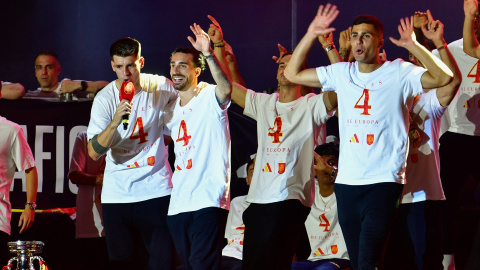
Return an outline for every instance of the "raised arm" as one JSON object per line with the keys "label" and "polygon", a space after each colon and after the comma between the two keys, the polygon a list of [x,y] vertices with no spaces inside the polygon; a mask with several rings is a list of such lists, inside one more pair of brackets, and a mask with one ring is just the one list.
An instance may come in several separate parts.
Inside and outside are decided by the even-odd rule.
{"label": "raised arm", "polygon": [[129,100],[123,99],[119,104],[113,117],[113,119],[103,132],[99,134],[94,136],[88,143],[88,154],[93,160],[97,160],[108,151],[111,146],[114,137],[118,126],[122,123],[122,119],[123,115],[131,113],[132,104],[127,101]]}
{"label": "raised arm", "polygon": [[[37,191],[38,185],[38,176],[36,167],[32,167],[25,171],[26,179],[26,196],[27,202],[36,202]],[[19,232],[22,233],[30,228],[33,224],[35,216],[35,211],[28,205],[26,205],[23,213],[21,214],[18,225],[21,228]]]}
{"label": "raised arm", "polygon": [[332,64],[335,63],[342,62],[343,60],[336,48],[334,43],[333,40],[333,34],[331,31],[329,34],[323,35],[318,36],[318,39],[326,53],[329,59]]}
{"label": "raised arm", "polygon": [[350,27],[340,33],[339,40],[339,54],[343,61],[348,62],[354,61],[354,57],[352,51],[351,53],[351,48],[352,48],[350,39],[351,35],[352,27]]}
{"label": "raised arm", "polygon": [[24,86],[19,83],[6,83],[8,84],[1,85],[0,88],[0,97],[3,99],[14,100],[22,98],[24,96],[25,92]]}
{"label": "raised arm", "polygon": [[[474,24],[479,21],[478,14],[478,4],[477,0],[464,0],[464,7],[465,17],[463,31],[463,48],[464,52],[471,56],[476,58],[480,58],[480,46],[475,33],[475,29]],[[478,28],[477,31],[480,31]]]}
{"label": "raised arm", "polygon": [[[413,54],[416,58],[422,62],[427,70],[421,77],[421,82],[424,89],[431,89],[440,87],[450,83],[453,78],[453,73],[441,60],[437,58],[415,40],[415,37],[413,31],[413,16],[410,18],[401,19],[398,28],[400,35],[399,41],[391,37],[390,40],[396,45],[404,48]],[[425,28],[427,26],[424,25],[421,27]],[[438,29],[433,29],[434,31],[438,31]]]}
{"label": "raised arm", "polygon": [[232,83],[230,77],[220,64],[217,58],[225,58],[221,60],[226,63],[225,55],[224,50],[222,55],[217,55],[211,52],[210,43],[210,39],[207,33],[204,32],[200,26],[195,23],[190,28],[195,36],[196,40],[189,36],[188,39],[191,43],[194,48],[202,53],[205,57],[209,66],[212,76],[215,81],[217,85],[215,89],[217,99],[220,105],[223,106],[229,102],[231,98],[232,88]]}
{"label": "raised arm", "polygon": [[310,50],[318,36],[327,34],[335,30],[334,28],[330,28],[330,25],[338,15],[339,12],[334,5],[328,4],[326,6],[320,5],[316,16],[310,25],[305,35],[296,47],[292,56],[284,72],[285,77],[291,82],[297,84],[305,85],[313,87],[322,87],[314,68],[302,70],[302,64],[305,60]]}
{"label": "raised arm", "polygon": [[83,90],[85,86],[85,91],[95,94],[96,93],[108,84],[110,82],[104,81],[81,81],[63,80],[61,86],[61,88],[59,94],[70,92],[79,91],[83,91]]}
{"label": "raised arm", "polygon": [[438,20],[434,20],[431,14],[430,10],[427,10],[428,21],[423,23],[423,25],[427,25],[429,27],[422,27],[422,31],[424,36],[432,41],[434,45],[438,50],[442,61],[446,64],[449,69],[453,71],[454,79],[448,84],[442,87],[438,88],[436,94],[439,101],[441,105],[445,107],[448,106],[456,94],[458,90],[460,84],[462,80],[460,71],[453,56],[452,55],[445,41],[443,36],[444,30],[444,25]]}
{"label": "raised arm", "polygon": [[210,27],[208,30],[208,34],[211,40],[214,45],[214,51],[216,55],[220,55],[224,54],[227,56],[224,58],[218,58],[219,61],[222,67],[233,81],[245,87],[245,83],[239,72],[238,67],[233,51],[232,47],[225,41],[223,36],[223,32],[218,22],[212,16],[208,15],[208,17],[211,21]]}

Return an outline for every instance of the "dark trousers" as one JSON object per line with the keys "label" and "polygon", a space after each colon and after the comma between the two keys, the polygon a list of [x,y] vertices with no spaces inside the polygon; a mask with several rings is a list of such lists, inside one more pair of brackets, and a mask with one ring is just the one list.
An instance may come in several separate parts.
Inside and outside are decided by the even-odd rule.
{"label": "dark trousers", "polygon": [[442,208],[445,202],[443,201],[423,201],[414,203],[401,204],[399,208],[398,219],[398,224],[403,241],[404,247],[402,254],[397,259],[413,261],[416,268],[411,268],[412,270],[417,269],[433,270],[435,269],[444,270],[442,265],[443,257],[442,242],[443,230]]}
{"label": "dark trousers", "polygon": [[480,260],[477,253],[473,257],[469,257],[473,242],[474,237],[479,220],[479,210],[478,196],[474,193],[479,190],[480,180],[480,160],[479,156],[480,150],[480,136],[471,136],[450,132],[446,132],[440,139],[440,171],[442,184],[446,198],[446,206],[444,218],[445,222],[444,249],[444,254],[455,254],[455,263],[456,269],[464,269],[468,260]]}
{"label": "dark trousers", "polygon": [[170,196],[165,196],[159,198],[133,203],[102,204],[103,216],[109,256],[112,262],[114,269],[139,269],[138,265],[142,264],[135,255],[135,237],[139,234],[149,255],[148,263],[149,269],[174,269],[174,254],[173,243],[166,222],[166,218],[169,204]]}
{"label": "dark trousers", "polygon": [[303,206],[300,201],[293,199],[274,203],[264,204],[257,204],[253,203],[243,212],[243,219],[245,227],[243,254],[243,269],[260,269],[264,270],[271,269],[279,270],[286,269],[291,269],[291,265],[294,254],[294,250],[297,244],[299,237],[299,233],[309,213],[310,208]]}
{"label": "dark trousers", "polygon": [[214,207],[210,207],[195,211],[182,213],[167,217],[167,222],[178,254],[184,265],[184,269],[188,270],[193,269],[198,270],[203,269],[207,270],[220,269],[221,265],[221,256],[223,245],[223,241],[228,211]]}
{"label": "dark trousers", "polygon": [[388,231],[390,223],[403,187],[401,184],[393,183],[378,183],[369,185],[351,185],[335,184],[335,192],[337,199],[338,214],[339,220],[347,247],[351,263],[353,269],[368,270],[373,270],[378,262],[382,246]]}

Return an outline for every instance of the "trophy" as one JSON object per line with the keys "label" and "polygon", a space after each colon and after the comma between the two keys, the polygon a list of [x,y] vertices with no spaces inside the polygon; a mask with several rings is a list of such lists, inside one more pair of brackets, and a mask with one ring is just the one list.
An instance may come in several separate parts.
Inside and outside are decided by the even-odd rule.
{"label": "trophy", "polygon": [[16,261],[16,270],[35,270],[33,262],[37,259],[41,270],[49,270],[41,256],[35,256],[35,254],[39,254],[43,251],[44,243],[40,241],[18,241],[14,242],[8,242],[9,251],[16,254],[18,256],[13,257],[9,260],[7,265],[2,268],[2,270],[12,270],[13,262]]}

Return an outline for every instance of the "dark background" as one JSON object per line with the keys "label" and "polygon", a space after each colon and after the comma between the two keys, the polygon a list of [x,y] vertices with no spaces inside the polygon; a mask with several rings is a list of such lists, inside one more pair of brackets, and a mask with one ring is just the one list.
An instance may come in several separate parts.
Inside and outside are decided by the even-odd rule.
{"label": "dark background", "polygon": [[[169,76],[169,55],[176,47],[190,45],[186,37],[192,34],[188,26],[196,22],[207,31],[209,25],[208,14],[216,18],[223,28],[225,39],[232,45],[248,88],[259,91],[276,86],[275,74],[277,66],[270,57],[278,54],[276,43],[280,43],[290,50],[305,33],[319,6],[328,1],[306,0],[244,0],[240,1],[222,0],[179,0],[171,1],[137,0],[133,1],[117,0],[96,1],[92,0],[73,1],[69,0],[34,0],[2,1],[0,7],[0,80],[22,83],[28,91],[38,87],[34,74],[34,58],[40,50],[51,49],[57,52],[62,68],[61,78],[113,81],[115,76],[110,67],[109,46],[120,37],[131,36],[142,42],[142,53],[146,60],[144,72]],[[386,0],[330,1],[338,6],[340,14],[332,26],[337,29],[334,39],[337,44],[339,32],[350,26],[355,15],[370,14],[377,16],[385,25],[385,48],[389,59],[408,55],[405,49],[397,47],[388,40],[388,36],[399,37],[397,26],[401,17],[410,16],[416,11],[431,10],[435,19],[441,20],[446,25],[445,38],[448,43],[462,37],[463,18],[463,0],[405,0],[399,1]],[[309,66],[327,65],[328,60],[318,44],[312,51]],[[206,81],[212,81],[207,71],[201,78]]]}

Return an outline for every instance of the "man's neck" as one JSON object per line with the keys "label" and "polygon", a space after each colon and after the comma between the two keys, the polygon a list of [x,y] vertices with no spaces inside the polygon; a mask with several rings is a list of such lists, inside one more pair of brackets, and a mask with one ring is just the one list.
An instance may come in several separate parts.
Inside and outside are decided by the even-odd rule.
{"label": "man's neck", "polygon": [[50,87],[41,87],[41,91],[46,92],[54,92],[57,88],[59,84],[58,81],[56,84]]}
{"label": "man's neck", "polygon": [[381,60],[378,55],[377,55],[376,59],[370,63],[363,63],[359,62],[359,71],[362,73],[369,73],[374,71],[379,68],[383,65],[384,61]]}
{"label": "man's neck", "polygon": [[196,95],[197,83],[193,84],[186,90],[178,91],[180,99],[180,106],[184,106],[188,104],[188,102]]}
{"label": "man's neck", "polygon": [[298,85],[291,85],[287,86],[281,86],[278,93],[279,93],[279,102],[283,103],[287,103],[295,100],[301,97],[300,88],[302,86]]}
{"label": "man's neck", "polygon": [[324,184],[319,182],[320,195],[323,197],[327,197],[334,193],[334,184]]}

